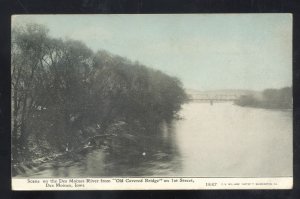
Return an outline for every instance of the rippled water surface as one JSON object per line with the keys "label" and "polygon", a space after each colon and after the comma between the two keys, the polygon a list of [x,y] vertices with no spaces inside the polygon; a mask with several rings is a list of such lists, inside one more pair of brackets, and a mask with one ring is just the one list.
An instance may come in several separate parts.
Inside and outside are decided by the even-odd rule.
{"label": "rippled water surface", "polygon": [[122,141],[118,147],[108,149],[104,148],[95,149],[79,154],[74,154],[68,158],[45,163],[27,172],[27,176],[46,177],[55,177],[120,176],[188,176],[211,177],[253,177],[292,176],[292,111],[286,111],[239,107],[229,103],[215,103],[215,104],[191,102],[183,106],[180,115],[182,119],[177,119],[168,124],[164,123],[155,135],[142,138]]}

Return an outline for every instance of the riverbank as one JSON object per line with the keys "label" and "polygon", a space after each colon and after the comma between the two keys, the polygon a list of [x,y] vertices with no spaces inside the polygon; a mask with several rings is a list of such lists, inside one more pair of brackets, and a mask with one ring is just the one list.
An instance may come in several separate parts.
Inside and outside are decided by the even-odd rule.
{"label": "riverbank", "polygon": [[[152,123],[152,128],[148,129],[136,121],[135,123],[129,124],[123,121],[118,121],[109,126],[104,133],[100,131],[95,133],[95,135],[89,137],[84,140],[81,145],[75,148],[66,148],[65,151],[56,153],[51,152],[51,155],[47,155],[47,153],[43,153],[38,156],[33,155],[30,160],[16,163],[12,163],[12,176],[20,176],[24,177],[33,173],[40,172],[46,169],[52,169],[58,167],[68,166],[67,162],[73,163],[83,158],[89,153],[93,151],[100,151],[108,157],[116,158],[123,157],[129,154],[131,156],[144,157],[144,154],[148,154],[150,149],[146,149],[147,143],[153,142],[153,146],[162,140],[155,140],[161,135],[160,128],[161,124],[166,122],[166,121],[159,123]],[[179,115],[174,116],[174,120],[180,120]],[[35,154],[33,150],[31,154]]]}
{"label": "riverbank", "polygon": [[87,146],[85,145],[75,150],[67,151],[60,153],[53,153],[49,155],[44,154],[44,157],[32,158],[31,160],[23,161],[25,162],[12,163],[11,168],[11,173],[12,177],[17,176],[23,176],[27,174],[25,173],[31,170],[36,171],[40,169],[44,169],[41,165],[46,164],[49,162],[59,161],[63,161],[64,159],[68,159],[73,156],[74,156],[79,153],[86,152],[89,150],[95,149],[95,146]]}
{"label": "riverbank", "polygon": [[243,107],[257,108],[262,109],[277,110],[288,111],[292,111],[293,109],[292,105],[284,105],[272,104],[272,102],[264,101],[256,101],[252,103],[245,103],[238,101],[237,101],[233,104]]}

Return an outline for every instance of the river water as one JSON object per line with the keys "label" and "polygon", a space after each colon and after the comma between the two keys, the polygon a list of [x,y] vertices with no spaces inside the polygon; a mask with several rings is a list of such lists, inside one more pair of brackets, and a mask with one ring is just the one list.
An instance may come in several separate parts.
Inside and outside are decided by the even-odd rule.
{"label": "river water", "polygon": [[27,175],[33,177],[90,177],[113,176],[187,176],[210,177],[269,177],[292,176],[292,111],[284,110],[270,110],[235,106],[230,102],[213,104],[207,103],[191,102],[183,105],[182,109],[179,114],[182,119],[177,119],[169,123],[165,123],[160,126],[159,133],[137,140],[131,139],[121,143],[118,149],[97,148],[82,154],[77,154],[63,160],[44,163],[37,168],[27,171]]}

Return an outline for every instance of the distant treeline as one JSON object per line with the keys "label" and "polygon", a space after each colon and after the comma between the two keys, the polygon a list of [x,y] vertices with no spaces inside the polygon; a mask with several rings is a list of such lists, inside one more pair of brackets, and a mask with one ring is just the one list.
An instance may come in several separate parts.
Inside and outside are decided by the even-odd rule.
{"label": "distant treeline", "polygon": [[262,92],[262,96],[246,95],[242,96],[235,102],[237,105],[244,106],[255,107],[271,109],[292,109],[293,107],[293,103],[292,88],[290,87],[284,87],[286,88],[276,89],[266,89]]}
{"label": "distant treeline", "polygon": [[186,95],[179,79],[167,75],[159,71],[147,67],[137,62],[133,62],[125,58],[111,54],[103,50],[95,53],[82,42],[69,39],[64,40],[50,37],[47,28],[38,24],[29,24],[22,26],[15,26],[12,30],[12,63],[11,67],[12,103],[12,160],[18,162],[33,158],[33,153],[37,156],[63,151],[80,145],[85,139],[98,133],[106,134],[112,125],[121,123],[132,124],[145,128],[163,120],[171,120],[180,109],[181,105],[186,99]]}

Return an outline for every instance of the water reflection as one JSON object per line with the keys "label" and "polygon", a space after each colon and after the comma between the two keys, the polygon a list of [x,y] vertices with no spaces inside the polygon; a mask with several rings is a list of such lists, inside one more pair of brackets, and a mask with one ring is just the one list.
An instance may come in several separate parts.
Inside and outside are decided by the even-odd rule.
{"label": "water reflection", "polygon": [[[164,122],[158,127],[147,131],[155,131],[153,132],[148,132],[147,135],[139,134],[132,139],[120,137],[114,138],[114,147],[110,148],[105,156],[99,157],[101,153],[99,150],[91,153],[86,157],[87,169],[89,171],[88,175],[93,176],[127,176],[160,175],[169,175],[178,170],[180,166],[178,149],[174,140],[174,136],[171,136],[173,128],[172,127],[172,123],[168,124]],[[95,166],[99,168],[99,165],[105,165],[103,172],[99,173]]]}
{"label": "water reflection", "polygon": [[44,164],[39,167],[40,172],[27,172],[27,175],[33,176],[54,177],[78,177],[125,176],[167,176],[174,175],[181,170],[181,165],[180,156],[174,135],[174,121],[168,123],[164,122],[150,129],[147,129],[147,133],[137,132],[132,132],[131,138],[120,136],[113,137],[112,147],[102,146],[81,152],[80,154],[70,154],[66,157]]}

